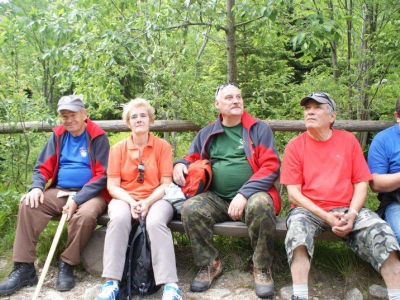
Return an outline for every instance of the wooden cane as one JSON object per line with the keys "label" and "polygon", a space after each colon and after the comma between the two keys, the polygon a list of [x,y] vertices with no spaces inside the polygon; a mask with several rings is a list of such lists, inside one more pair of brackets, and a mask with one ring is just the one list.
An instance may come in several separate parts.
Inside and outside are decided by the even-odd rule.
{"label": "wooden cane", "polygon": [[32,299],[35,300],[38,298],[40,291],[51,262],[59,240],[67,217],[68,213],[63,213],[61,218],[54,238],[48,255],[44,266],[38,283],[33,297]]}

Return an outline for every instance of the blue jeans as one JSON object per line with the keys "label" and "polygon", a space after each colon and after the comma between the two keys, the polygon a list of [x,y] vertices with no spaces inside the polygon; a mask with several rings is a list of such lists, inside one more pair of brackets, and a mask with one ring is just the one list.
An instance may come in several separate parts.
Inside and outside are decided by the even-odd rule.
{"label": "blue jeans", "polygon": [[400,203],[398,202],[393,202],[386,207],[385,212],[385,220],[390,226],[394,232],[398,243],[400,243]]}

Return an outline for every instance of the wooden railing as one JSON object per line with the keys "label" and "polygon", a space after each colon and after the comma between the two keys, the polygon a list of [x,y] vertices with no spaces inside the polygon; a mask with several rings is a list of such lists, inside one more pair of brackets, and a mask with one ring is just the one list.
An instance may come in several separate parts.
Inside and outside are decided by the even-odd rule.
{"label": "wooden railing", "polygon": [[[375,132],[380,131],[396,123],[388,121],[369,121],[347,120],[336,120],[334,124],[334,128],[341,129],[353,132]],[[156,120],[149,130],[156,132],[178,132],[199,131],[202,127],[191,121],[177,120]],[[11,133],[22,133],[26,131],[33,130],[39,132],[50,132],[54,126],[44,122],[31,121],[22,123],[10,124],[0,123],[0,134]],[[270,126],[273,131],[286,131],[299,132],[305,130],[304,122],[301,120],[263,120]],[[103,129],[108,132],[126,132],[130,131],[125,122],[121,120],[102,120],[98,121],[94,120]]]}

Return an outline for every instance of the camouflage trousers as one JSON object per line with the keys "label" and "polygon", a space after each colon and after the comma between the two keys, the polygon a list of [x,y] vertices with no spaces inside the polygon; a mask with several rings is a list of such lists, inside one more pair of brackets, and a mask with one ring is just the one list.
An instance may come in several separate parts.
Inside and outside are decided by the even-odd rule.
{"label": "camouflage trousers", "polygon": [[[190,241],[195,263],[198,266],[203,266],[211,263],[219,257],[219,253],[213,244],[213,228],[214,224],[232,220],[228,214],[228,210],[230,202],[221,198],[211,191],[208,191],[199,195],[192,197],[185,201],[182,210],[182,220],[185,231],[188,236]],[[276,217],[272,199],[268,193],[263,192],[259,192],[254,194],[249,198],[241,219],[247,226],[251,244],[254,250],[253,257],[253,263],[256,268],[266,268],[272,265],[274,241],[276,226]]]}
{"label": "camouflage trousers", "polygon": [[[400,249],[394,234],[389,225],[384,221],[374,212],[368,209],[363,208],[356,219],[352,230],[349,234],[342,238],[343,242],[347,245],[362,259],[368,262],[379,272],[382,265],[386,260],[392,251],[399,251]],[[304,208],[297,207],[291,210],[287,217],[287,225],[288,229],[285,241],[287,255],[289,266],[292,261],[293,251],[300,245],[306,246],[311,260],[314,252],[314,237],[325,231],[332,230],[330,226],[322,220]],[[331,212],[337,211],[342,212],[349,210],[345,207],[332,209]]]}

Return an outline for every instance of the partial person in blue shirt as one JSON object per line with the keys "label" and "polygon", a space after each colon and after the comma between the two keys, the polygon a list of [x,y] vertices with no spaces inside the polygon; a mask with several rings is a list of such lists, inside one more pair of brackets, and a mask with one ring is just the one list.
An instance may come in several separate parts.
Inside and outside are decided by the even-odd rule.
{"label": "partial person in blue shirt", "polygon": [[396,103],[394,115],[398,123],[378,133],[372,141],[368,154],[368,164],[373,177],[370,183],[371,190],[378,193],[378,198],[381,202],[377,212],[385,221],[389,223],[395,234],[398,242],[400,243],[400,97]]}

